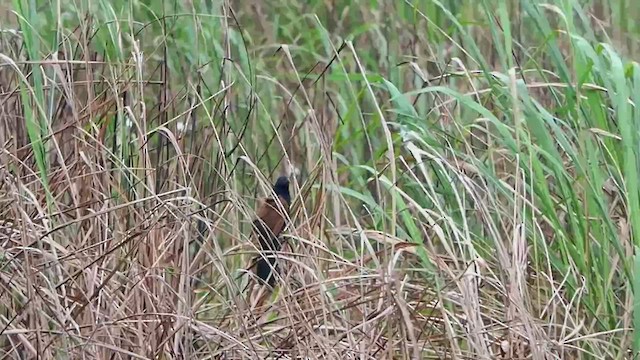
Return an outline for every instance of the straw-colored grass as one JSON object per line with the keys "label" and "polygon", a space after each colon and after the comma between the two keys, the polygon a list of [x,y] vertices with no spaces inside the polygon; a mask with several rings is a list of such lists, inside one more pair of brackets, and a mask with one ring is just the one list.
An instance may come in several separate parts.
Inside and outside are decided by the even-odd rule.
{"label": "straw-colored grass", "polygon": [[[632,330],[640,323],[633,291],[639,287],[640,208],[638,185],[640,70],[638,52],[640,5],[628,0],[470,1],[405,0],[265,1],[16,1],[1,4],[0,67],[0,359],[631,359],[640,349],[640,336]],[[244,271],[257,252],[250,227],[257,198],[268,195],[271,182],[280,174],[291,174],[293,202],[281,254],[279,285],[259,308],[242,291],[250,277]]]}

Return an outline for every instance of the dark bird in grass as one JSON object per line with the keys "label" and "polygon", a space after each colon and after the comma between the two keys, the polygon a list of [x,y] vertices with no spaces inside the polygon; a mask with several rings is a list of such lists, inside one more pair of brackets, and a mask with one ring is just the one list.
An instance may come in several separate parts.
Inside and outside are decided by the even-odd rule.
{"label": "dark bird in grass", "polygon": [[273,187],[273,191],[276,196],[265,199],[259,206],[256,212],[257,218],[253,223],[253,228],[259,242],[261,254],[256,257],[252,263],[255,264],[254,272],[263,284],[268,284],[272,289],[275,284],[278,266],[275,252],[281,251],[281,245],[279,237],[286,226],[291,199],[289,189],[290,182],[287,176],[280,176]]}

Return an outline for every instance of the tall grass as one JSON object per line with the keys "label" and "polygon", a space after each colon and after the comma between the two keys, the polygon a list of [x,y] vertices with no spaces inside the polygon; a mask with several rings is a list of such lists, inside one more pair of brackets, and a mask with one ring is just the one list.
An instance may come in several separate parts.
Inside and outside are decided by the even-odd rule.
{"label": "tall grass", "polygon": [[[640,338],[633,330],[640,320],[636,307],[640,213],[637,146],[640,142],[640,68],[637,62],[640,7],[631,1],[579,0],[522,1],[294,1],[272,2],[34,1],[16,0],[7,5],[0,37],[0,244],[0,353],[3,358],[163,358],[320,358],[627,359],[640,352]],[[282,254],[279,286],[261,307],[253,307],[243,290],[249,278],[245,269],[258,250],[249,230],[257,198],[268,195],[271,182],[280,174],[291,174],[294,199]]]}

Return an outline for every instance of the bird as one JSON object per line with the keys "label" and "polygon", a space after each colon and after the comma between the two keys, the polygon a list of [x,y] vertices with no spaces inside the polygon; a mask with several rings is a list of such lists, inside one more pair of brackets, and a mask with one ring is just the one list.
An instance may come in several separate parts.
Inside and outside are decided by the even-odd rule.
{"label": "bird", "polygon": [[288,214],[291,201],[289,189],[290,182],[288,176],[279,176],[273,186],[273,192],[277,197],[267,198],[258,206],[256,213],[257,217],[253,222],[253,232],[257,236],[260,247],[261,254],[254,258],[253,263],[255,267],[253,271],[255,275],[263,285],[267,285],[271,288],[274,288],[276,281],[276,274],[278,270],[277,261],[275,253],[281,250],[281,243],[279,237],[287,225]]}

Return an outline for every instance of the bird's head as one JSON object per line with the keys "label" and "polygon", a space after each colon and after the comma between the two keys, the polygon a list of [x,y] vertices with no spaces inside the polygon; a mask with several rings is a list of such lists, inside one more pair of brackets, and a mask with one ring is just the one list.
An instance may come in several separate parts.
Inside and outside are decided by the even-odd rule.
{"label": "bird's head", "polygon": [[273,188],[276,195],[280,196],[286,201],[290,204],[291,200],[289,190],[289,186],[290,182],[288,177],[286,176],[280,176],[276,181],[276,182]]}

